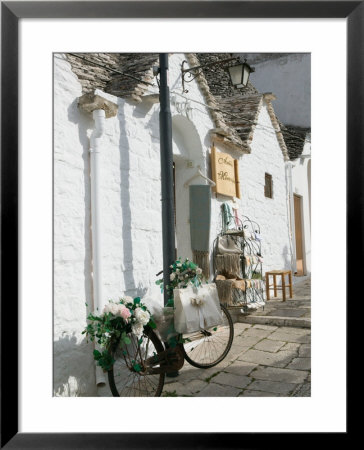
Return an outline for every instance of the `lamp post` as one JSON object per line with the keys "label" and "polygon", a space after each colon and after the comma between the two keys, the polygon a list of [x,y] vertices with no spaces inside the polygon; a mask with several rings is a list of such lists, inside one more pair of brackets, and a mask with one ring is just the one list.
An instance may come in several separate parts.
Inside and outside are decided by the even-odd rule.
{"label": "lamp post", "polygon": [[163,53],[159,55],[159,62],[160,84],[159,88],[160,102],[160,111],[159,115],[160,123],[160,146],[162,205],[162,224],[163,246],[163,262],[164,296],[164,304],[166,305],[168,301],[168,291],[166,288],[170,281],[170,265],[174,262],[175,256],[175,237],[174,214],[173,181],[173,162],[172,139],[172,123],[170,105],[170,99],[168,83],[168,54]]}

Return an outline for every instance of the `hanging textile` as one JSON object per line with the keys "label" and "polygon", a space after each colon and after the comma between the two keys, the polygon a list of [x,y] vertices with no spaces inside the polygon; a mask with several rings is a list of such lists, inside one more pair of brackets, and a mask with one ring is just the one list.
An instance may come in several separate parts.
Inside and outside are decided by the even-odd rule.
{"label": "hanging textile", "polygon": [[215,281],[217,288],[220,302],[228,306],[236,306],[241,305],[245,303],[245,280],[227,279],[222,275],[218,275]]}
{"label": "hanging textile", "polygon": [[226,254],[222,255],[215,255],[215,269],[217,273],[222,274],[228,276],[240,277],[241,275],[240,254]]}
{"label": "hanging textile", "polygon": [[210,267],[209,256],[209,241],[211,217],[211,190],[209,185],[189,185],[190,205],[190,226],[191,246],[193,253],[193,260],[202,270],[204,276],[208,279],[210,274],[209,265]]}
{"label": "hanging textile", "polygon": [[222,219],[223,224],[222,228],[225,233],[230,227],[231,229],[231,225],[233,225],[234,228],[235,220],[235,219],[233,215],[232,214],[230,207],[228,203],[223,203],[222,206]]}

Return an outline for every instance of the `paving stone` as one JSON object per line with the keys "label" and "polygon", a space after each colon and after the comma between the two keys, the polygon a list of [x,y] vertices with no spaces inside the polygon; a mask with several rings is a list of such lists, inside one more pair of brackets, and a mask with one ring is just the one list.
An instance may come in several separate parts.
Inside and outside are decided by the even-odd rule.
{"label": "paving stone", "polygon": [[233,373],[237,375],[249,375],[254,369],[258,367],[258,365],[256,364],[251,363],[243,361],[237,359],[230,365],[224,368],[223,371],[226,372]]}
{"label": "paving stone", "polygon": [[285,394],[287,395],[295,389],[296,385],[291,383],[271,381],[261,380],[255,380],[249,385],[249,389],[252,390],[256,390],[260,391],[276,393],[281,394]]}
{"label": "paving stone", "polygon": [[310,370],[311,368],[311,358],[300,358],[300,357],[292,360],[292,362],[286,367],[289,368],[300,370]]}
{"label": "paving stone", "polygon": [[205,381],[209,380],[214,376],[223,370],[225,369],[223,367],[214,367],[206,369],[196,369],[199,371],[195,373],[195,378]]}
{"label": "paving stone", "polygon": [[241,323],[238,322],[234,324],[234,336],[237,336],[252,326],[251,324]]}
{"label": "paving stone", "polygon": [[222,372],[212,379],[212,383],[223,384],[221,385],[231,386],[242,389],[249,385],[250,384],[252,380],[250,377],[242,375],[237,375],[232,373],[228,373]]}
{"label": "paving stone", "polygon": [[298,384],[301,383],[307,379],[309,372],[298,370],[294,370],[286,368],[264,367],[259,366],[249,375],[255,379],[274,381],[290,383],[294,383]]}
{"label": "paving stone", "polygon": [[243,338],[250,337],[256,337],[262,339],[266,337],[272,333],[272,331],[270,330],[264,330],[253,327],[251,328],[246,330],[242,335]]}
{"label": "paving stone", "polygon": [[239,360],[245,361],[267,366],[280,367],[285,367],[296,355],[290,351],[279,351],[275,353],[262,351],[260,350],[249,349],[248,351],[239,356]]}
{"label": "paving stone", "polygon": [[224,386],[214,383],[211,382],[201,391],[197,394],[194,396],[199,397],[237,397],[241,390],[235,387],[229,386]]}
{"label": "paving stone", "polygon": [[234,338],[234,344],[240,343],[242,346],[250,348],[251,347],[252,347],[264,338],[265,337],[251,336],[245,336],[244,334],[240,336],[239,336],[236,338]]}
{"label": "paving stone", "polygon": [[179,395],[179,391],[180,393],[184,388],[184,386],[180,383],[176,381],[175,382],[167,384],[164,385],[162,393],[162,396],[175,396]]}
{"label": "paving stone", "polygon": [[[268,338],[272,340],[276,340],[294,343],[306,343],[306,344],[311,342],[311,338],[310,335],[304,335],[291,332],[286,332],[279,329],[270,334]],[[293,331],[295,328],[292,327]]]}
{"label": "paving stone", "polygon": [[175,382],[170,384],[165,385],[163,391],[164,396],[174,396],[174,392],[179,396],[187,395],[189,396],[193,396],[207,386],[207,383],[201,380],[190,380],[190,382],[186,384],[183,384],[179,382]]}
{"label": "paving stone", "polygon": [[281,351],[290,351],[298,356],[298,352],[301,345],[302,344],[294,343],[286,343],[281,349]]}
{"label": "paving stone", "polygon": [[274,393],[270,392],[267,392],[247,389],[240,393],[239,397],[279,397],[283,395],[281,394]]}
{"label": "paving stone", "polygon": [[256,329],[269,330],[273,332],[274,331],[279,327],[276,326],[260,324],[255,324],[254,327]]}
{"label": "paving stone", "polygon": [[255,349],[272,352],[277,352],[281,347],[285,345],[285,342],[266,339],[264,339],[256,344],[254,347]]}
{"label": "paving stone", "polygon": [[181,389],[182,393],[190,394],[194,394],[200,391],[204,388],[205,388],[207,383],[205,381],[199,380],[190,380],[190,382],[186,384],[183,385],[183,389]]}
{"label": "paving stone", "polygon": [[224,364],[219,367],[224,367],[228,366],[239,357],[249,350],[250,347],[244,347],[232,346],[228,354],[225,358],[224,360],[225,364]]}
{"label": "paving stone", "polygon": [[299,335],[311,335],[311,330],[306,328],[300,328],[281,326],[278,331],[280,331],[286,333],[294,334]]}
{"label": "paving stone", "polygon": [[243,349],[241,350],[252,347],[249,341],[246,340],[249,338],[245,338],[242,336],[237,336],[236,338],[235,336],[232,344],[232,348],[240,348]]}
{"label": "paving stone", "polygon": [[306,357],[310,358],[311,356],[311,345],[307,344],[302,344],[299,349],[299,357]]}
{"label": "paving stone", "polygon": [[[220,366],[220,364],[211,368],[205,369],[196,368],[185,361],[183,368],[179,372],[179,376],[175,378],[171,378],[167,377],[165,379],[165,384],[169,384],[177,381],[183,384],[186,384],[195,379],[204,380],[214,374],[222,371],[226,364]],[[227,364],[231,364],[231,362],[227,363]]]}
{"label": "paving stone", "polygon": [[305,313],[305,311],[303,311],[299,308],[291,308],[289,309],[276,309],[267,314],[267,316],[271,316],[288,317],[302,317]]}
{"label": "paving stone", "polygon": [[187,366],[187,368],[185,364],[181,370],[179,370],[179,375],[176,377],[165,377],[165,384],[170,384],[174,382],[178,382],[185,383],[191,380],[192,379],[197,378],[196,373],[193,367],[189,365]]}
{"label": "paving stone", "polygon": [[303,383],[297,387],[291,395],[293,397],[311,397],[311,383]]}

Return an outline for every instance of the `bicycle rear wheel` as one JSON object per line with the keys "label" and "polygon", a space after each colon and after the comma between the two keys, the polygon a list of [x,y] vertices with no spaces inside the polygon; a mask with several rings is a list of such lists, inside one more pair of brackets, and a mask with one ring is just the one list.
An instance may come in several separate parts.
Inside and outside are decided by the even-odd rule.
{"label": "bicycle rear wheel", "polygon": [[128,335],[131,344],[119,343],[112,353],[115,362],[112,369],[108,373],[108,378],[111,391],[113,396],[118,397],[135,397],[160,396],[162,392],[165,377],[165,373],[155,374],[151,374],[147,372],[145,362],[147,359],[164,351],[163,344],[150,327],[144,327],[143,341],[139,344],[138,339],[134,334],[130,333]]}
{"label": "bicycle rear wheel", "polygon": [[183,348],[185,359],[192,365],[199,368],[209,368],[215,366],[225,358],[231,348],[234,332],[233,322],[229,313],[225,306],[221,305],[223,320],[222,324],[205,330],[201,330],[197,332],[183,335],[184,343]]}

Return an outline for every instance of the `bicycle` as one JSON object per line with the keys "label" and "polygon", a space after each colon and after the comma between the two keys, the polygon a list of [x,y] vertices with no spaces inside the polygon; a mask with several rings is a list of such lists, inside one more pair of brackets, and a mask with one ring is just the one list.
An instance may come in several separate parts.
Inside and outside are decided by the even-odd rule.
{"label": "bicycle", "polygon": [[144,327],[143,339],[139,339],[132,333],[127,334],[131,342],[127,345],[118,343],[109,351],[115,361],[112,367],[108,372],[108,378],[112,395],[116,397],[141,396],[160,396],[163,389],[166,374],[176,372],[182,368],[185,360],[194,367],[207,369],[216,365],[224,359],[230,350],[234,335],[233,321],[226,307],[220,304],[223,318],[221,325],[187,334],[177,336],[177,344],[173,347],[164,344],[154,331],[148,326]]}

